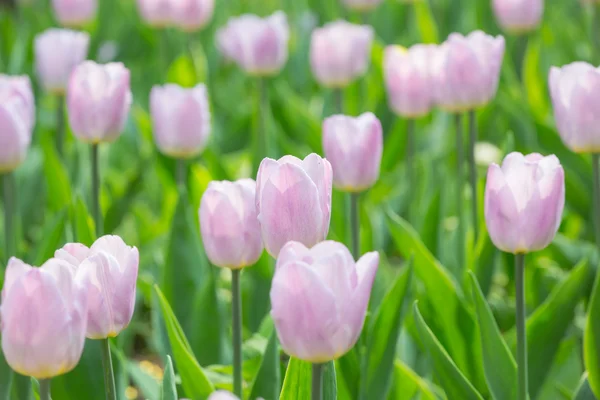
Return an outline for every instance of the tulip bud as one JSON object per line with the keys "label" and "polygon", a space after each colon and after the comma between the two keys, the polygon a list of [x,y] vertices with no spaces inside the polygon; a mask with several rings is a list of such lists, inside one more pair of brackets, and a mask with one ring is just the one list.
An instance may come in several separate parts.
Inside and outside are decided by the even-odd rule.
{"label": "tulip bud", "polygon": [[176,25],[183,30],[193,32],[201,29],[207,25],[213,16],[214,10],[215,0],[182,0],[174,4],[173,14],[173,18]]}
{"label": "tulip bud", "polygon": [[326,158],[330,161],[333,171],[333,183],[339,190],[351,192],[360,192],[374,185],[379,177],[383,146],[383,136],[381,123],[374,114],[367,112],[356,118],[342,115],[334,115],[324,120],[323,127],[323,148]]}
{"label": "tulip bud", "polygon": [[50,259],[40,268],[34,268],[13,257],[9,261],[6,271],[0,310],[2,351],[11,368],[20,374],[41,379],[46,379],[69,372],[78,364],[85,343],[87,300],[85,289],[81,282],[82,274],[76,272],[74,266],[62,260]]}
{"label": "tulip bud", "polygon": [[544,5],[543,0],[493,0],[493,7],[496,18],[500,26],[506,31],[517,34],[521,33],[525,33],[535,29],[540,23],[542,17]]}
{"label": "tulip bud", "polygon": [[354,346],[362,330],[372,286],[379,263],[379,254],[375,252],[367,253],[356,262],[346,247],[340,243],[326,240],[309,249],[300,243],[290,242],[283,247],[278,257],[270,294],[272,309],[271,313],[283,350],[291,356],[314,363],[322,363],[339,358]]}
{"label": "tulip bud", "polygon": [[77,266],[87,274],[87,290],[89,307],[87,316],[88,322],[86,337],[93,339],[100,339],[117,336],[130,323],[134,310],[139,261],[139,254],[137,248],[126,245],[119,236],[106,235],[97,239],[89,249],[81,244],[71,243],[56,251],[55,257],[69,262]]}
{"label": "tulip bud", "polygon": [[501,66],[505,48],[505,41],[502,36],[492,37],[480,31],[475,31],[465,37],[456,33],[451,34],[447,40],[437,48],[433,59],[431,72],[437,105],[450,112],[462,112],[486,105],[494,97],[497,90]]}
{"label": "tulip bud", "polygon": [[37,73],[41,83],[47,91],[57,94],[63,94],[66,89],[69,77],[73,69],[85,59],[88,51],[89,39],[88,33],[62,29],[51,28],[36,36],[35,41],[35,59]]}
{"label": "tulip bud", "polygon": [[141,17],[144,22],[153,27],[159,28],[163,28],[171,24],[173,11],[172,8],[172,0],[137,0],[138,9]]}
{"label": "tulip bud", "polygon": [[260,227],[257,217],[255,198],[256,194],[256,182],[251,179],[242,179],[235,182],[221,181],[223,182],[211,181],[202,197],[199,212],[200,224],[203,243],[209,260],[216,266],[237,269],[252,265],[257,262],[261,255],[263,250]]}
{"label": "tulip bud", "polygon": [[553,155],[544,157],[536,153],[525,156],[519,153],[512,153],[505,157],[501,167],[496,164],[489,165],[485,195],[485,216],[488,232],[495,246],[504,251],[519,254],[543,249],[552,241],[560,225],[565,199],[565,191],[564,172],[557,157]]}
{"label": "tulip bud", "polygon": [[229,20],[225,27],[218,30],[217,35],[217,44],[224,57],[235,62],[248,74],[262,76],[274,75],[282,69],[288,58],[289,29],[285,13],[279,11],[264,19],[254,15],[247,14]]}
{"label": "tulip bud", "polygon": [[153,86],[150,96],[150,106],[153,124],[155,141],[160,151],[166,155],[177,158],[191,158],[202,152],[208,140],[211,128],[209,107],[206,88],[204,84],[199,84],[194,88],[188,89],[172,84],[168,84],[164,86]]}
{"label": "tulip bud", "polygon": [[365,12],[365,11],[369,11],[377,7],[383,0],[343,0],[344,5],[349,9],[354,10]]}
{"label": "tulip bud", "polygon": [[67,101],[69,121],[74,135],[81,140],[89,143],[112,142],[121,134],[127,119],[132,99],[130,88],[130,74],[128,69],[121,63],[98,64],[92,61],[85,61],[74,69],[69,81],[67,92]]}
{"label": "tulip bud", "polygon": [[61,25],[75,28],[80,27],[92,21],[95,17],[97,9],[97,0],[52,0],[52,3],[55,15],[58,21]]}
{"label": "tulip bud", "polygon": [[326,239],[329,228],[331,209],[332,183],[332,167],[328,161],[313,153],[302,160],[292,156],[285,156],[277,161],[269,158],[263,159],[260,165],[257,177],[256,205],[262,234],[263,242],[268,253],[275,258],[284,244],[292,240],[300,242],[308,246],[312,246]]}
{"label": "tulip bud", "polygon": [[20,165],[24,160],[31,142],[32,133],[35,120],[35,107],[33,95],[28,77],[12,77],[4,75],[0,75],[0,141],[2,145],[0,148],[0,173],[11,171]]}
{"label": "tulip bud", "polygon": [[366,73],[369,65],[371,49],[374,33],[373,28],[366,25],[357,25],[341,20],[327,23],[324,27],[314,30],[311,37],[310,54],[311,69],[317,81],[325,87],[342,88]]}
{"label": "tulip bud", "polygon": [[600,68],[596,68],[586,62],[575,62],[561,68],[552,67],[549,76],[549,84],[557,128],[564,143],[573,151],[579,153],[591,153],[600,152]]}

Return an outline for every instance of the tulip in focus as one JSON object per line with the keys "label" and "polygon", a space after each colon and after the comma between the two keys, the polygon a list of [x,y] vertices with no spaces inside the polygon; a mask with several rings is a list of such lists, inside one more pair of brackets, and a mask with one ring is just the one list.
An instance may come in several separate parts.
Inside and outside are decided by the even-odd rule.
{"label": "tulip in focus", "polygon": [[496,18],[501,27],[508,32],[517,34],[521,33],[525,33],[535,29],[540,24],[543,13],[544,4],[543,0],[493,0],[493,7]]}
{"label": "tulip in focus", "polygon": [[55,258],[67,261],[86,273],[88,277],[87,281],[88,311],[88,322],[86,336],[91,339],[102,339],[116,336],[130,324],[135,304],[136,285],[139,263],[139,254],[137,248],[126,245],[119,236],[105,235],[96,240],[90,248],[82,244],[76,243],[70,243],[55,252]]}
{"label": "tulip in focus", "polygon": [[212,181],[202,196],[199,213],[201,232],[202,238],[207,255],[212,264],[222,267],[237,269],[252,265],[257,262],[263,251],[260,226],[257,218],[256,205],[256,182],[251,179],[242,179],[235,182],[221,181],[223,182]]}
{"label": "tulip in focus", "polygon": [[357,25],[341,20],[327,23],[324,27],[314,30],[311,37],[310,54],[311,69],[317,81],[324,86],[335,88],[343,88],[366,73],[370,61],[371,47],[374,35],[373,27],[365,25]]}
{"label": "tulip in focus", "polygon": [[69,121],[73,132],[76,137],[84,142],[95,144],[102,142],[112,142],[119,136],[124,129],[132,99],[130,88],[130,74],[128,69],[121,63],[98,64],[92,61],[86,61],[75,68],[70,78],[67,91],[67,102]]}
{"label": "tulip in focus", "polygon": [[549,76],[549,84],[556,122],[558,131],[564,143],[573,151],[579,153],[595,153],[600,152],[600,69],[584,62],[575,62],[560,68],[552,67]]}
{"label": "tulip in focus", "polygon": [[384,71],[386,87],[391,108],[397,115],[408,118],[417,118],[428,114],[434,104],[433,88],[430,70],[430,65],[437,49],[434,45],[417,44],[407,50],[399,46],[389,46],[385,49],[384,60]]}
{"label": "tulip in focus", "polygon": [[69,27],[81,27],[94,19],[96,14],[98,5],[96,0],[52,0],[52,4],[56,18],[61,25]]}
{"label": "tulip in focus", "polygon": [[565,199],[564,171],[555,155],[545,156],[535,153],[524,156],[519,153],[512,153],[506,156],[501,166],[493,164],[489,167],[485,195],[485,218],[488,231],[495,246],[508,253],[522,254],[543,249],[552,241],[560,225]]}
{"label": "tulip in focus", "polygon": [[176,1],[173,7],[173,22],[180,28],[185,31],[193,32],[201,29],[207,25],[213,17],[215,2],[215,0],[183,0],[179,1]]}
{"label": "tulip in focus", "polygon": [[177,158],[191,158],[202,152],[207,143],[211,128],[209,107],[206,86],[201,84],[189,89],[172,84],[153,87],[150,96],[150,105],[155,141],[160,151],[166,155]]}
{"label": "tulip in focus", "polygon": [[486,105],[496,94],[505,47],[505,41],[502,36],[492,37],[480,31],[475,31],[466,36],[456,33],[451,34],[442,45],[438,46],[433,59],[431,70],[437,105],[450,112],[462,112]]}
{"label": "tulip in focus", "polygon": [[37,74],[43,87],[48,91],[57,94],[62,94],[65,92],[70,75],[73,69],[85,59],[87,55],[90,37],[87,33],[64,29],[51,28],[36,36],[35,41],[35,61]]}
{"label": "tulip in focus", "polygon": [[164,28],[172,23],[173,5],[173,0],[137,0],[137,4],[140,16],[144,22],[153,27],[158,28]]}
{"label": "tulip in focus", "polygon": [[261,18],[255,15],[246,14],[236,18],[231,18],[224,27],[219,29],[216,36],[217,46],[224,57],[229,60],[235,61],[242,70],[251,75],[268,76],[278,73],[284,66],[288,58],[289,26],[284,12],[279,11],[266,18]]}
{"label": "tulip in focus", "polygon": [[341,190],[351,192],[359,192],[369,188],[378,180],[383,149],[383,135],[381,123],[374,114],[367,112],[356,118],[342,115],[335,115],[326,119],[323,124],[323,149],[326,157],[332,165],[334,185]]}
{"label": "tulip in focus", "polygon": [[382,3],[382,0],[343,0],[343,4],[349,9],[363,12],[372,10]]}
{"label": "tulip in focus", "polygon": [[347,248],[339,242],[325,241],[309,249],[300,243],[290,242],[283,247],[278,257],[270,294],[272,309],[271,313],[283,350],[291,356],[313,363],[323,363],[341,357],[354,346],[362,330],[372,286],[379,263],[379,254],[375,252],[366,253],[356,263]]}
{"label": "tulip in focus", "polygon": [[84,274],[68,262],[57,259],[49,259],[41,268],[34,268],[17,259],[12,257],[7,265],[0,309],[2,351],[11,368],[20,374],[41,379],[46,379],[66,373],[73,369],[78,363],[83,351],[87,321],[87,300],[85,288],[82,283]]}
{"label": "tulip in focus", "polygon": [[278,160],[266,158],[261,162],[257,176],[256,205],[264,245],[269,254],[276,258],[283,245],[289,241],[297,241],[307,246],[312,246],[326,239],[329,229],[331,210],[332,184],[332,168],[330,162],[313,153],[302,160],[292,156],[285,156]]}

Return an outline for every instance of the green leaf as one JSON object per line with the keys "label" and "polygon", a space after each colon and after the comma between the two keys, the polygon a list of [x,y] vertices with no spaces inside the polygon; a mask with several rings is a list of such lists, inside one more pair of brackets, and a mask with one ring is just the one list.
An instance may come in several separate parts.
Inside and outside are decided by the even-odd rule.
{"label": "green leaf", "polygon": [[489,389],[494,399],[499,400],[511,400],[516,398],[517,390],[517,367],[511,353],[498,328],[492,312],[480,288],[475,275],[470,271],[471,283],[474,301],[479,324],[479,330],[481,339],[484,370]]}
{"label": "green leaf", "polygon": [[5,399],[9,398],[9,395],[11,388],[13,376],[13,372],[6,362],[4,355],[1,351],[0,354],[0,398]]}
{"label": "green leaf", "polygon": [[441,385],[444,389],[448,398],[453,399],[469,400],[473,399],[478,400],[483,400],[483,398],[461,372],[426,323],[420,313],[416,301],[413,307],[415,324],[419,333],[419,337],[423,346],[432,360],[435,373],[438,378]]}
{"label": "green leaf", "polygon": [[596,400],[596,397],[592,391],[589,381],[589,377],[587,371],[582,377],[581,381],[573,397],[573,400]]}
{"label": "green leaf", "polygon": [[266,400],[277,400],[278,398],[280,387],[280,367],[277,334],[274,328],[271,334],[261,362],[260,367],[252,385],[250,399],[255,399],[261,397]]}
{"label": "green leaf", "polygon": [[90,247],[95,240],[95,225],[93,219],[89,213],[86,205],[81,196],[77,195],[73,205],[73,224],[75,228],[76,241]]}
{"label": "green leaf", "polygon": [[421,42],[426,43],[439,43],[439,38],[438,29],[432,12],[429,5],[429,1],[418,1],[411,5],[414,7],[418,29],[421,37]]}
{"label": "green leaf", "polygon": [[401,399],[415,399],[419,398],[423,400],[436,400],[436,397],[426,381],[420,377],[406,365],[398,360],[395,361],[393,373],[392,386],[387,398],[390,400]]}
{"label": "green leaf", "polygon": [[[291,357],[288,364],[280,397],[280,399],[293,400],[303,400],[311,398],[312,372],[312,364],[308,362]],[[333,400],[337,399],[337,387],[334,361],[330,361],[323,366],[323,400]]]}
{"label": "green leaf", "polygon": [[51,135],[45,135],[41,141],[44,154],[44,172],[46,180],[48,205],[52,211],[57,211],[61,210],[66,206],[70,204],[72,199],[72,192],[68,174],[66,169],[59,157],[53,143]]}
{"label": "green leaf", "polygon": [[67,218],[67,209],[65,208],[54,216],[53,218],[48,220],[42,231],[42,241],[36,246],[37,250],[32,265],[41,266],[46,261],[54,256],[55,250],[61,247],[63,235]]}
{"label": "green leaf", "polygon": [[531,110],[538,119],[543,120],[548,114],[549,109],[547,91],[546,76],[541,73],[540,61],[542,49],[542,38],[538,35],[533,35],[528,43],[523,62],[523,75],[524,85],[528,102]]}
{"label": "green leaf", "polygon": [[600,274],[598,274],[596,279],[588,310],[588,314],[585,328],[584,341],[584,359],[586,368],[588,372],[588,378],[589,384],[596,397],[600,397]]}
{"label": "green leaf", "polygon": [[181,378],[183,388],[186,395],[191,398],[201,400],[205,399],[214,391],[214,387],[208,379],[205,373],[194,356],[188,341],[167,300],[157,285],[154,288],[160,304],[176,366]]}
{"label": "green leaf", "polygon": [[163,380],[162,387],[162,400],[178,400],[174,371],[172,362],[171,357],[167,354],[167,362],[165,367]]}
{"label": "green leaf", "polygon": [[382,301],[375,315],[368,337],[366,360],[366,393],[377,399],[384,399],[390,387],[396,353],[396,346],[406,308],[409,289],[411,284],[412,268],[409,261],[408,267],[399,275]]}
{"label": "green leaf", "polygon": [[188,54],[183,54],[173,61],[169,67],[167,75],[167,80],[168,82],[177,84],[183,87],[193,87],[198,81],[194,61],[190,58]]}

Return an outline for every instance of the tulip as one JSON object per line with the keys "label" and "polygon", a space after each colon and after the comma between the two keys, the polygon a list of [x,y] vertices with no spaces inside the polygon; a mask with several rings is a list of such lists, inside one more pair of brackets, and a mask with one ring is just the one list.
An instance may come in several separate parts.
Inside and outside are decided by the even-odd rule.
{"label": "tulip", "polygon": [[552,241],[559,227],[563,210],[565,193],[564,172],[557,157],[553,155],[544,157],[536,153],[525,156],[519,153],[510,153],[504,160],[501,167],[495,164],[489,166],[485,195],[485,217],[489,234],[495,246],[504,251],[516,254],[526,253],[543,249]]}
{"label": "tulip", "polygon": [[209,137],[211,127],[209,106],[205,84],[200,84],[193,88],[188,89],[172,84],[168,84],[164,86],[153,86],[150,96],[150,106],[153,124],[155,141],[160,151],[166,155],[177,158],[190,158],[199,154],[205,147]]}
{"label": "tulip", "polygon": [[76,272],[74,266],[62,260],[50,259],[40,268],[34,268],[13,257],[7,266],[0,310],[2,351],[10,367],[20,374],[34,377],[38,379],[48,379],[68,372],[76,366],[82,354],[85,340],[87,303],[85,288],[82,283],[83,273]]}
{"label": "tulip", "polygon": [[302,160],[292,156],[285,156],[277,161],[266,157],[260,165],[257,177],[256,206],[264,245],[269,254],[276,258],[285,243],[292,240],[300,242],[307,246],[312,246],[326,239],[329,228],[331,209],[332,183],[332,167],[328,161],[313,153]]}
{"label": "tulip", "polygon": [[173,18],[175,25],[186,31],[194,32],[201,29],[207,25],[213,16],[215,3],[215,0],[182,0],[174,3]]}
{"label": "tulip", "polygon": [[261,255],[263,250],[260,227],[257,217],[255,198],[256,194],[256,182],[251,179],[242,179],[235,182],[221,181],[223,182],[212,181],[202,196],[199,212],[202,239],[209,260],[216,266],[237,269],[252,265],[257,262]]}
{"label": "tulip", "polygon": [[69,121],[74,134],[79,139],[85,142],[95,144],[114,141],[124,129],[132,99],[130,88],[130,77],[129,70],[121,63],[112,63],[101,65],[91,61],[85,61],[75,68],[70,78],[67,91],[67,102]]}
{"label": "tulip", "polygon": [[313,363],[322,363],[339,358],[353,347],[361,333],[373,282],[379,264],[379,256],[377,252],[370,252],[361,257],[356,263],[347,248],[339,242],[325,241],[309,249],[299,242],[289,242],[282,248],[278,257],[270,294],[272,309],[271,313],[280,342],[284,351],[293,357]]}
{"label": "tulip", "polygon": [[148,25],[158,28],[164,28],[172,23],[173,5],[173,0],[137,0],[138,9],[141,17]]}
{"label": "tulip", "polygon": [[92,21],[95,17],[97,10],[97,0],[52,0],[52,4],[56,18],[62,26],[75,27],[80,27]]}
{"label": "tulip", "polygon": [[497,20],[502,29],[515,34],[524,33],[535,29],[540,23],[542,17],[544,5],[543,0],[493,0],[493,9]]}
{"label": "tulip", "polygon": [[265,76],[275,75],[282,69],[288,58],[289,29],[285,13],[279,11],[266,18],[261,18],[255,15],[246,14],[236,18],[231,18],[226,25],[217,31],[217,46],[225,58],[236,62],[240,68],[250,75]]}
{"label": "tulip", "polygon": [[347,86],[354,80],[365,74],[369,66],[371,47],[374,35],[373,27],[365,25],[355,25],[342,20],[327,23],[324,27],[314,30],[311,37],[310,54],[311,69],[317,81],[325,87],[342,88]]}
{"label": "tulip", "polygon": [[505,41],[502,36],[492,37],[480,31],[475,31],[466,36],[456,33],[451,34],[447,40],[435,50],[431,66],[431,71],[437,105],[450,112],[462,112],[470,110],[486,105],[496,94],[505,46]]}
{"label": "tulip", "polygon": [[407,50],[399,46],[389,46],[385,49],[384,60],[384,76],[391,109],[398,115],[407,118],[416,118],[428,115],[434,103],[432,80],[430,70],[430,65],[436,49],[435,45],[426,45],[418,44]]}
{"label": "tulip", "polygon": [[88,34],[84,32],[80,32],[64,29],[51,28],[36,36],[35,41],[35,48],[36,68],[38,76],[43,87],[48,91],[59,95],[64,93],[66,89],[69,77],[73,69],[86,58],[90,38]]}
{"label": "tulip", "polygon": [[333,169],[333,184],[341,190],[351,192],[360,192],[374,185],[379,176],[383,147],[383,136],[381,123],[374,114],[369,112],[355,118],[342,115],[334,115],[324,120],[323,127],[323,150]]}
{"label": "tulip", "polygon": [[343,0],[344,5],[349,9],[363,12],[372,10],[382,3],[382,0]]}

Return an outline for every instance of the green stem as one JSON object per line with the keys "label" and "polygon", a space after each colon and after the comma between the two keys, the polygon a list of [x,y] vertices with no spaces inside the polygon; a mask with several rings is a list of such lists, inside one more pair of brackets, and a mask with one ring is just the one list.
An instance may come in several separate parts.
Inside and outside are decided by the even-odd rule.
{"label": "green stem", "polygon": [[55,136],[56,144],[56,148],[58,153],[61,158],[64,150],[65,130],[65,99],[63,95],[58,95],[56,98],[57,102],[56,115],[56,138]]}
{"label": "green stem", "polygon": [[349,193],[350,199],[350,216],[352,239],[352,253],[355,260],[358,260],[360,253],[360,224],[359,205],[359,201],[360,193]]}
{"label": "green stem", "polygon": [[232,271],[232,300],[233,334],[233,353],[234,389],[234,393],[240,398],[242,398],[242,318],[241,295],[241,291],[240,276],[241,270],[237,269]]}
{"label": "green stem", "polygon": [[322,400],[322,394],[323,368],[324,364],[314,363],[312,366],[312,391],[311,400]]}
{"label": "green stem", "polygon": [[463,126],[462,115],[458,113],[455,116],[456,139],[457,163],[456,203],[458,218],[457,241],[457,254],[459,270],[461,270],[464,266],[464,253],[465,249],[464,240],[463,192],[464,176],[464,161]]}
{"label": "green stem", "polygon": [[515,254],[515,278],[516,300],[516,319],[517,341],[517,357],[518,379],[518,400],[527,400],[528,390],[528,384],[527,347],[526,324],[525,295],[524,288],[524,278],[525,254]]}
{"label": "green stem", "polygon": [[264,77],[259,79],[260,101],[260,123],[259,142],[262,158],[270,156],[269,135],[267,123],[268,116],[270,104],[269,103],[269,91],[268,82],[267,78]]}
{"label": "green stem", "polygon": [[200,71],[199,70],[196,59],[195,55],[194,46],[194,37],[192,33],[188,33],[187,36],[186,44],[189,57],[192,64],[196,79],[195,82],[198,81],[199,76],[198,76]]}
{"label": "green stem", "polygon": [[159,58],[158,62],[159,74],[159,79],[165,82],[167,76],[169,67],[168,48],[169,45],[168,40],[168,35],[167,28],[162,28],[158,30],[159,38]]}
{"label": "green stem", "polygon": [[471,204],[472,208],[472,220],[474,231],[474,238],[476,243],[479,236],[478,211],[478,201],[477,178],[477,170],[475,160],[475,146],[477,138],[477,127],[476,114],[475,110],[468,111],[469,127],[469,148],[467,156],[468,156],[469,168],[469,178],[472,196]]}
{"label": "green stem", "polygon": [[600,50],[600,5],[593,3],[591,6],[592,18],[591,33],[590,31],[592,46],[595,54],[592,55],[592,60],[600,60],[600,54],[599,56]]}
{"label": "green stem", "polygon": [[341,88],[335,88],[334,90],[333,88],[334,106],[334,113],[337,114],[343,114],[343,89]]}
{"label": "green stem", "polygon": [[14,204],[14,196],[15,198],[13,175],[10,171],[3,175],[3,191],[4,213],[5,211],[4,220],[5,248],[6,254],[6,260],[10,259],[10,257],[16,255],[15,248],[14,213],[15,215]]}
{"label": "green stem", "polygon": [[186,183],[186,163],[184,159],[177,159],[176,164],[176,180],[178,188],[184,188],[187,186]]}
{"label": "green stem", "polygon": [[99,238],[102,234],[103,229],[102,228],[103,224],[102,217],[100,209],[100,186],[99,163],[99,144],[91,144],[91,159],[92,181],[92,211],[95,225],[96,229],[96,234]]}
{"label": "green stem", "polygon": [[594,202],[593,207],[595,220],[594,223],[595,234],[595,238],[596,246],[600,252],[600,167],[599,163],[600,159],[600,153],[592,153],[593,179],[593,198]]}
{"label": "green stem", "polygon": [[[415,181],[414,166],[415,149],[414,136],[415,127],[416,121],[411,118],[407,119],[406,132],[406,177],[409,189],[410,187],[409,196],[413,193]],[[409,198],[409,209],[412,202]]]}
{"label": "green stem", "polygon": [[39,390],[40,400],[49,400],[51,399],[50,380],[51,379],[40,379],[39,382]]}
{"label": "green stem", "polygon": [[110,349],[110,343],[108,338],[101,340],[102,352],[102,361],[104,372],[105,391],[107,400],[116,400],[116,390],[112,360]]}

